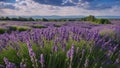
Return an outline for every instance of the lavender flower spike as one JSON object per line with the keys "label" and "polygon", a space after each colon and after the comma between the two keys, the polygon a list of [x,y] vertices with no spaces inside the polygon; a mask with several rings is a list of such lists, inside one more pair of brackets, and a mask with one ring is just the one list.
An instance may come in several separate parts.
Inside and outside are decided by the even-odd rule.
{"label": "lavender flower spike", "polygon": [[40,58],[41,67],[44,68],[44,64],[45,62],[43,53],[42,55],[41,53]]}
{"label": "lavender flower spike", "polygon": [[84,65],[85,68],[87,68],[89,63],[89,59],[86,59]]}
{"label": "lavender flower spike", "polygon": [[26,64],[23,62],[20,63],[20,68],[26,68]]}
{"label": "lavender flower spike", "polygon": [[17,68],[15,64],[8,61],[8,60],[5,56],[4,59],[3,59],[6,65],[6,68]]}

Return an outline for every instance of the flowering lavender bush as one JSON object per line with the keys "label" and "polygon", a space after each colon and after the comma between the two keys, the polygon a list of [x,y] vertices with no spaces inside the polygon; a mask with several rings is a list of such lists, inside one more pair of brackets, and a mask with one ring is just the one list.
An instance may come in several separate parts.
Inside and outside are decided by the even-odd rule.
{"label": "flowering lavender bush", "polygon": [[[10,33],[12,34],[5,33],[0,35],[0,66],[8,68],[118,68],[120,65],[120,43],[114,40],[116,39],[108,36],[110,35],[101,35],[99,32],[100,30],[89,28],[85,28],[81,27],[76,24],[72,25],[64,26],[62,26],[58,28],[56,27],[50,27],[42,29],[33,29],[30,31],[19,32],[17,31]],[[119,33],[118,27],[116,26],[111,28],[114,29],[116,33],[116,34]],[[91,25],[85,25],[83,26],[90,27],[94,27]],[[113,37],[117,36],[116,35],[114,36],[113,34]],[[120,40],[120,39],[118,39],[116,40]]]}

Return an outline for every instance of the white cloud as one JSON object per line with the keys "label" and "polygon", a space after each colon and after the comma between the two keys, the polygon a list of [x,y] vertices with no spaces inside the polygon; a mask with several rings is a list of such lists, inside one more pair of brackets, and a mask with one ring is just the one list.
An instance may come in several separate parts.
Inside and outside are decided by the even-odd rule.
{"label": "white cloud", "polygon": [[[45,15],[43,16],[47,15],[45,16],[52,15],[58,15],[62,16],[71,15],[102,15],[100,16],[105,15],[116,15],[116,16],[120,15],[119,12],[120,7],[119,6],[115,6],[110,9],[98,10],[89,10],[82,8],[82,6],[86,7],[90,7],[89,6],[87,2],[82,4],[80,1],[78,4],[78,6],[67,6],[61,7],[63,6],[58,6],[46,5],[40,4],[31,0],[16,0],[16,3],[12,5],[15,6],[15,9],[11,9],[3,8],[5,9],[0,9],[0,14],[1,16],[14,15],[20,16],[24,15],[25,16],[40,15]],[[71,2],[72,2],[72,0],[68,0]],[[64,3],[66,3],[65,1]]]}

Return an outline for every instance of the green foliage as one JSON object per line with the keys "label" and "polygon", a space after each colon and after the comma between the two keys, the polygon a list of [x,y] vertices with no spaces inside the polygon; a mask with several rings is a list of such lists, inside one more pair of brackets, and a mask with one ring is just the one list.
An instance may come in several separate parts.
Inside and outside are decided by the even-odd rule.
{"label": "green foliage", "polygon": [[110,21],[107,19],[98,19],[94,21],[97,23],[100,24],[110,24]]}
{"label": "green foliage", "polygon": [[21,61],[26,62],[24,63],[28,66],[25,68],[32,68],[32,63],[29,55],[28,48],[26,44],[26,43],[19,42],[20,47],[19,45],[18,55],[18,59],[19,57]]}
{"label": "green foliage", "polygon": [[42,19],[35,19],[35,21],[43,21],[47,22],[48,21],[53,21],[45,18],[40,18]]}
{"label": "green foliage", "polygon": [[10,20],[10,18],[8,17],[4,18],[7,20]]}
{"label": "green foliage", "polygon": [[46,26],[40,25],[33,25],[32,28],[48,28]]}
{"label": "green foliage", "polygon": [[28,21],[35,21],[31,16],[29,19],[28,17]]}
{"label": "green foliage", "polygon": [[6,20],[19,21],[35,21],[32,17],[28,18],[21,17],[15,18],[4,17],[0,17],[0,20]]}
{"label": "green foliage", "polygon": [[85,18],[87,21],[95,21],[97,19],[93,16],[91,15]]}
{"label": "green foliage", "polygon": [[0,20],[10,20],[10,18],[8,17],[0,17]]}
{"label": "green foliage", "polygon": [[[17,55],[17,53],[15,49],[9,46],[7,47],[5,48],[7,49],[3,49],[0,53],[0,64],[4,64],[3,58],[6,57],[10,60],[9,61],[13,62],[17,64],[19,67],[20,60]],[[16,63],[16,61],[17,61],[17,62]]]}
{"label": "green foliage", "polygon": [[45,18],[41,18],[41,21],[47,21],[49,20]]}
{"label": "green foliage", "polygon": [[19,22],[18,18],[11,18],[11,20],[16,21],[18,20]]}
{"label": "green foliage", "polygon": [[103,37],[104,36],[108,36],[109,38],[114,39],[113,42],[114,43],[119,43],[120,45],[120,34],[119,36],[120,32],[116,32],[116,31],[112,29],[105,28],[101,30],[100,29],[99,34]]}
{"label": "green foliage", "polygon": [[18,26],[14,25],[16,26],[9,26],[8,29],[8,33],[12,32],[13,31],[20,31],[21,32],[22,31],[31,30],[31,28],[26,26]]}
{"label": "green foliage", "polygon": [[47,19],[52,22],[57,22],[59,20],[55,19]]}
{"label": "green foliage", "polygon": [[111,29],[103,28],[105,29],[100,30],[100,32],[99,32],[101,36],[109,35],[107,36],[112,37],[115,35],[115,31]]}
{"label": "green foliage", "polygon": [[28,27],[22,26],[18,26],[17,29],[17,30],[21,32],[21,31],[32,30]]}
{"label": "green foliage", "polygon": [[8,23],[6,22],[0,22],[0,25],[6,25]]}
{"label": "green foliage", "polygon": [[61,25],[55,24],[52,25],[55,27],[61,27]]}
{"label": "green foliage", "polygon": [[6,32],[8,30],[4,28],[0,28],[0,34],[2,34]]}
{"label": "green foliage", "polygon": [[27,21],[27,18],[19,17],[18,20],[21,21]]}
{"label": "green foliage", "polygon": [[9,26],[9,31],[16,31],[17,30],[17,26]]}
{"label": "green foliage", "polygon": [[111,22],[107,19],[98,19],[91,15],[87,17],[80,19],[83,21],[88,21],[92,22],[96,24],[110,24]]}

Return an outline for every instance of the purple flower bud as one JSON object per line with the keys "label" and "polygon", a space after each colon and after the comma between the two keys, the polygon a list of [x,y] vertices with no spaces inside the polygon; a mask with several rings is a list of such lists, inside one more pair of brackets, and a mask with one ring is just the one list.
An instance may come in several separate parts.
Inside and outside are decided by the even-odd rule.
{"label": "purple flower bud", "polygon": [[5,56],[4,59],[3,59],[6,65],[6,68],[17,68],[15,64],[8,61],[8,60]]}
{"label": "purple flower bud", "polygon": [[52,52],[57,52],[58,50],[58,46],[56,45],[54,45],[52,50],[54,51]]}
{"label": "purple flower bud", "polygon": [[115,64],[116,64],[120,63],[120,62],[119,58],[117,58],[114,63]]}
{"label": "purple flower bud", "polygon": [[26,68],[26,64],[22,62],[20,64],[20,68]]}
{"label": "purple flower bud", "polygon": [[44,48],[44,41],[42,41],[41,44],[41,48]]}
{"label": "purple flower bud", "polygon": [[67,53],[67,57],[71,59],[71,61],[72,61],[74,54],[74,44],[73,46],[72,44],[71,49],[69,49]]}
{"label": "purple flower bud", "polygon": [[66,45],[67,44],[63,43],[61,45],[63,51],[65,51],[66,47]]}
{"label": "purple flower bud", "polygon": [[114,53],[119,45],[117,45],[113,48],[113,51]]}
{"label": "purple flower bud", "polygon": [[27,41],[28,51],[29,51],[29,55],[33,64],[33,67],[38,67],[36,59],[36,55],[32,49],[32,46],[29,41]]}
{"label": "purple flower bud", "polygon": [[88,67],[89,59],[86,59],[84,65],[85,68],[87,68]]}
{"label": "purple flower bud", "polygon": [[110,49],[107,54],[108,57],[113,53]]}
{"label": "purple flower bud", "polygon": [[0,65],[0,68],[6,68],[2,65]]}
{"label": "purple flower bud", "polygon": [[67,57],[70,58],[71,56],[71,51],[69,49],[67,52]]}
{"label": "purple flower bud", "polygon": [[3,59],[6,65],[10,63],[9,62],[7,58],[5,56],[4,59]]}
{"label": "purple flower bud", "polygon": [[40,55],[40,59],[41,67],[43,68],[44,66],[45,60],[44,59],[44,55],[42,54]]}

